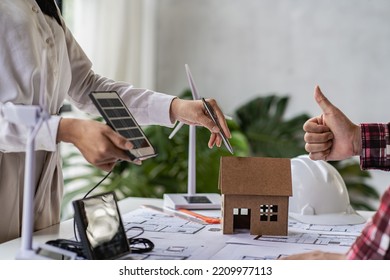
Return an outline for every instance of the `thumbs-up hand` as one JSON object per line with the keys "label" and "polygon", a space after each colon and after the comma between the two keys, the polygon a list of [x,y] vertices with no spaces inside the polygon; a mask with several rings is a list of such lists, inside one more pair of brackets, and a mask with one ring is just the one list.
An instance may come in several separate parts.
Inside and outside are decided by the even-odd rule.
{"label": "thumbs-up hand", "polygon": [[332,104],[324,95],[318,86],[316,86],[314,96],[317,103],[322,111],[321,115],[310,119],[304,124],[303,128],[305,132],[304,139],[306,143],[305,148],[312,160],[342,160],[356,155],[360,155],[361,147],[361,135],[360,126],[353,123],[347,118],[345,114]]}

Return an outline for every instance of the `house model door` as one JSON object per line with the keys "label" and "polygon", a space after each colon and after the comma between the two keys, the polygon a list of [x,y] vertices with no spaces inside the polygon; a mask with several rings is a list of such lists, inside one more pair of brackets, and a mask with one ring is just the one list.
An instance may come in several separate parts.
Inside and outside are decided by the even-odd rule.
{"label": "house model door", "polygon": [[250,229],[251,211],[251,209],[245,208],[234,208],[233,211],[233,229]]}

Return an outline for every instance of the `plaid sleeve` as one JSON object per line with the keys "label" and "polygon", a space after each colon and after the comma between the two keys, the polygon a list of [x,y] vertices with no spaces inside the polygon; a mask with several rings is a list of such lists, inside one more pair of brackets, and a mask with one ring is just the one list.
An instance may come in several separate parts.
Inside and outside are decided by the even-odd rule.
{"label": "plaid sleeve", "polygon": [[360,164],[362,169],[378,169],[390,171],[390,142],[389,133],[390,123],[386,124],[377,124],[361,124],[362,151],[360,157]]}
{"label": "plaid sleeve", "polygon": [[350,249],[347,254],[347,259],[355,259],[360,260],[365,259],[370,260],[382,260],[384,259],[389,260],[390,256],[390,186],[382,196],[380,205],[378,210],[371,220],[367,224],[363,230],[362,233],[356,240]]}

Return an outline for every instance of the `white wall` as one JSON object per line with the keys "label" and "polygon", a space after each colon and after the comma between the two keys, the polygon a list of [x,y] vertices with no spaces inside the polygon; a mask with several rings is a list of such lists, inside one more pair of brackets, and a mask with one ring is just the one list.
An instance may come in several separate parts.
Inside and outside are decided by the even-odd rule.
{"label": "white wall", "polygon": [[[288,116],[305,112],[315,116],[320,112],[312,97],[314,86],[318,83],[326,95],[355,122],[390,122],[388,107],[390,100],[390,1],[382,0],[297,0],[293,1],[289,0],[159,0],[158,4],[157,21],[157,42],[156,89],[162,91],[179,95],[187,85],[184,68],[185,63],[189,64],[201,95],[216,98],[226,113],[231,113],[238,107],[259,94],[264,95],[272,92],[291,96]],[[383,172],[374,172],[374,183],[382,193],[390,182],[390,176]]]}
{"label": "white wall", "polygon": [[228,112],[258,94],[273,92],[292,95],[291,113],[298,113],[304,111],[314,114],[319,113],[312,100],[313,87],[320,83],[324,92],[355,121],[388,121],[386,101],[390,101],[388,77],[390,66],[390,2],[385,0],[380,1],[354,0],[321,1],[305,0],[298,1],[284,0],[269,1],[265,0],[160,0],[159,4],[157,32],[158,36],[157,85],[157,89],[177,93],[187,86],[184,71],[184,64],[189,63],[198,85],[204,95],[217,97]]}

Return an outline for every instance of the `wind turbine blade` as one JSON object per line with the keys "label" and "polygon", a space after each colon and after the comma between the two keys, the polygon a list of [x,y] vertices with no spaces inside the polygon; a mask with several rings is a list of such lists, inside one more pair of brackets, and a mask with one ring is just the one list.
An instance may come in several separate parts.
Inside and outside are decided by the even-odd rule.
{"label": "wind turbine blade", "polygon": [[194,101],[200,99],[200,95],[198,93],[197,88],[191,74],[188,64],[185,64],[185,66],[188,82],[190,86]]}
{"label": "wind turbine blade", "polygon": [[171,133],[168,138],[171,139],[172,139],[175,134],[179,131],[184,124],[183,122],[180,122],[174,129]]}

